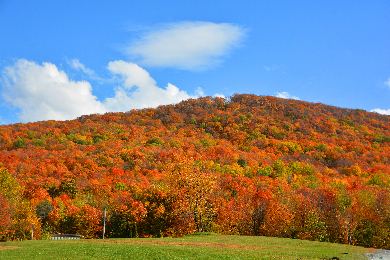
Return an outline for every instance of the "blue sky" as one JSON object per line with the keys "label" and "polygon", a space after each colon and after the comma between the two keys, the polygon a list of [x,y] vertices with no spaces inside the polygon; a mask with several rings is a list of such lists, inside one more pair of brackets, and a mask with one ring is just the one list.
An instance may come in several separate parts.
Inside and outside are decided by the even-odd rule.
{"label": "blue sky", "polygon": [[259,95],[270,95],[328,104],[346,108],[356,108],[390,114],[390,1],[218,1],[96,1],[22,1],[0,0],[0,82],[1,88],[0,105],[0,123],[6,124],[54,119],[59,120],[73,119],[83,114],[102,113],[110,111],[126,111],[136,108],[149,107],[180,102],[185,99],[203,96],[230,96],[236,93],[247,93]]}

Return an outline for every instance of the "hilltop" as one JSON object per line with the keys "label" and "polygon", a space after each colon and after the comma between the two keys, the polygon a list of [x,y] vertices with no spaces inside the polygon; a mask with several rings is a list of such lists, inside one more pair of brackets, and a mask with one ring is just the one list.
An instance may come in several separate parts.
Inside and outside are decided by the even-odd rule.
{"label": "hilltop", "polygon": [[206,97],[151,109],[134,110],[124,113],[109,113],[102,115],[87,115],[71,121],[50,121],[0,126],[0,217],[4,219],[0,224],[0,235],[5,239],[28,238],[34,225],[34,236],[43,238],[52,231],[62,233],[78,233],[90,238],[102,237],[103,209],[107,209],[107,237],[141,237],[180,236],[198,231],[209,231],[223,234],[260,235],[354,244],[363,246],[390,248],[390,166],[390,117],[357,109],[346,109],[322,104],[265,96],[235,95],[228,99]]}

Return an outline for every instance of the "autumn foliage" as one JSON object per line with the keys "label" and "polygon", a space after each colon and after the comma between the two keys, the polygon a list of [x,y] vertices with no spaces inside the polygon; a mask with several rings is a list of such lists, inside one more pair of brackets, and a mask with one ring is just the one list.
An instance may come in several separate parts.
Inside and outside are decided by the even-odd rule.
{"label": "autumn foliage", "polygon": [[81,234],[88,238],[101,238],[103,230],[103,211],[107,209],[106,237],[146,237],[179,236],[195,232],[208,231],[229,234],[272,236],[352,244],[370,247],[390,248],[390,117],[355,109],[344,109],[327,105],[265,96],[235,95],[227,99],[206,97],[151,109],[134,110],[124,113],[112,113],[83,116],[73,121],[50,121],[0,126],[0,237],[4,240],[26,239],[31,237],[32,226],[35,238],[43,238],[52,232]]}

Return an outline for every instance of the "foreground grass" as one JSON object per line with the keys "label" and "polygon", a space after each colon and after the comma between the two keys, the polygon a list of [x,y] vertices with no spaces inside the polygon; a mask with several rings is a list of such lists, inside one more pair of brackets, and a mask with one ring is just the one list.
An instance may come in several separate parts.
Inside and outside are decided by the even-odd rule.
{"label": "foreground grass", "polygon": [[297,240],[265,237],[231,236],[212,234],[195,235],[178,238],[123,239],[87,240],[49,241],[29,241],[0,243],[0,259],[324,259],[337,257],[343,260],[348,259],[367,259],[361,254],[373,252],[373,249],[336,244]]}

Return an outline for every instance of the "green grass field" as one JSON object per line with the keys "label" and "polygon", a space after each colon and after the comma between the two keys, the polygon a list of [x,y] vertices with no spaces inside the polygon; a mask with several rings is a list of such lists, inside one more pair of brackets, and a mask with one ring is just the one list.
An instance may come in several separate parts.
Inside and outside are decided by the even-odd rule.
{"label": "green grass field", "polygon": [[362,254],[375,251],[373,249],[337,244],[307,241],[265,237],[231,236],[212,234],[205,234],[199,235],[195,234],[179,238],[111,239],[99,240],[79,240],[51,241],[47,240],[12,242],[0,243],[0,259],[123,259],[330,259],[336,256],[340,259],[366,259]]}

